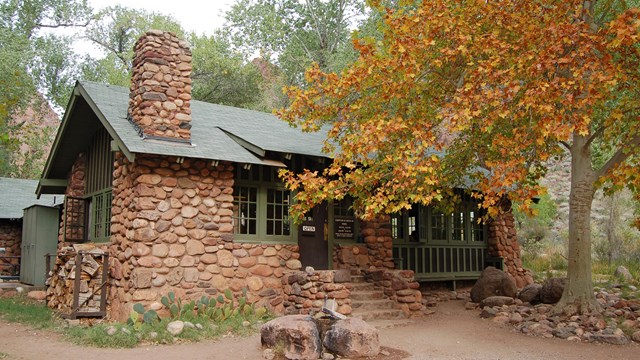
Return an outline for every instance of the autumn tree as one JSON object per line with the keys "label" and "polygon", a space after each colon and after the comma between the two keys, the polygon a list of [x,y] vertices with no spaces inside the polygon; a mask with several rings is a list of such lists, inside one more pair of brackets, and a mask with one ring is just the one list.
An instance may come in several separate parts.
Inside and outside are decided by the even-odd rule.
{"label": "autumn tree", "polygon": [[[278,115],[305,130],[327,131],[326,150],[335,160],[323,173],[284,174],[290,189],[299,190],[294,211],[298,216],[322,201],[352,195],[365,216],[396,212],[417,203],[426,204],[446,199],[447,189],[473,184],[474,194],[491,216],[498,213],[505,199],[521,203],[525,209],[533,197],[543,192],[538,183],[551,157],[571,156],[568,284],[555,310],[569,314],[601,310],[592,293],[590,211],[595,189],[602,187],[611,192],[626,186],[639,195],[640,126],[639,87],[640,77],[640,11],[626,2],[549,0],[545,1],[425,0],[418,2],[401,1],[394,9],[383,9],[378,0],[369,2],[383,12],[382,39],[357,39],[358,60],[339,74],[322,71],[317,65],[306,72],[306,87],[288,89],[292,104]],[[595,146],[611,149],[611,155],[597,167],[593,164],[592,151]]]}

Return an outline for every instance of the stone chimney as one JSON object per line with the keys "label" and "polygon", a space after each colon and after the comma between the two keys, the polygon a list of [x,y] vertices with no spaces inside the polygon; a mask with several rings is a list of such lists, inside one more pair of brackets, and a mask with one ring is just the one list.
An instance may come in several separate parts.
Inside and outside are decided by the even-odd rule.
{"label": "stone chimney", "polygon": [[191,52],[187,43],[179,39],[173,33],[156,30],[150,30],[137,41],[134,47],[134,54],[129,106],[128,112],[130,119],[138,129],[139,134],[143,137],[172,140],[189,143],[191,139],[191,111],[190,107],[191,95]]}

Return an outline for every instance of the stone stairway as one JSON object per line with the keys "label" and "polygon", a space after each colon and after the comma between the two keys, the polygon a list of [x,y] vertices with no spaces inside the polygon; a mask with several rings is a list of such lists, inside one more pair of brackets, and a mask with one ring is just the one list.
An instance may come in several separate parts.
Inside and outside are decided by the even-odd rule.
{"label": "stone stairway", "polygon": [[398,309],[395,302],[385,297],[382,289],[377,288],[371,283],[366,282],[363,276],[357,275],[352,275],[351,280],[351,306],[353,310],[352,317],[358,317],[372,324],[377,327],[391,327],[407,323],[408,320],[402,310]]}

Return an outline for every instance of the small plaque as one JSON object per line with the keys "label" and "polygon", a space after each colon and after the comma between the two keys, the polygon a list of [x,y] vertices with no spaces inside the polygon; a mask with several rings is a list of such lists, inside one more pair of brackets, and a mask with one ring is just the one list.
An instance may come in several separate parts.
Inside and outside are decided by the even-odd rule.
{"label": "small plaque", "polygon": [[354,239],[354,217],[336,216],[334,219],[335,238],[342,239]]}

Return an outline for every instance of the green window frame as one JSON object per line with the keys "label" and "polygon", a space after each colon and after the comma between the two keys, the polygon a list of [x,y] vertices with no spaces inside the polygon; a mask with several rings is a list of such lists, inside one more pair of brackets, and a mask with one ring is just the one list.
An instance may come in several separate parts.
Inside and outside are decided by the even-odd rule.
{"label": "green window frame", "polygon": [[89,212],[89,222],[88,226],[89,230],[89,241],[98,242],[104,242],[109,241],[110,236],[112,197],[112,191],[109,189],[94,194],[86,199]]}
{"label": "green window frame", "polygon": [[[391,215],[391,234],[395,243],[412,243],[416,242],[434,244],[469,245],[487,242],[487,233],[486,224],[477,221],[486,214],[483,210],[478,208],[478,204],[471,201],[465,201],[456,206],[453,212],[446,214],[431,206],[414,205],[413,210]],[[419,233],[419,239],[413,234]]]}
{"label": "green window frame", "polygon": [[243,242],[286,243],[296,243],[297,229],[293,225],[289,213],[292,197],[291,192],[285,189],[284,184],[280,182],[277,174],[278,168],[256,165],[246,165],[236,164],[236,179],[234,183],[234,202],[233,211],[234,239]]}

